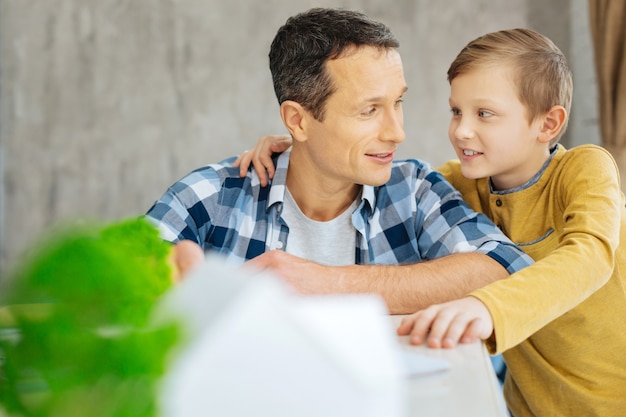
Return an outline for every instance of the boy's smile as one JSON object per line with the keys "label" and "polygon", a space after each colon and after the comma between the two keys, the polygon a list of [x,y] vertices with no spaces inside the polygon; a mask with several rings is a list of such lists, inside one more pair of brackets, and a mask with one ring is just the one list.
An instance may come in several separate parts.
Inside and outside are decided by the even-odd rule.
{"label": "boy's smile", "polygon": [[461,163],[463,176],[474,179],[491,177],[494,187],[501,190],[517,187],[527,182],[542,166],[549,154],[548,144],[537,140],[542,123],[542,117],[530,123],[527,118],[526,108],[519,100],[510,67],[503,65],[476,68],[455,77],[451,83],[450,107],[452,114],[449,129],[449,138]]}
{"label": "boy's smile", "polygon": [[480,152],[475,151],[467,149],[463,149],[463,159],[467,159],[468,160],[473,157],[478,155],[482,155],[482,153]]}

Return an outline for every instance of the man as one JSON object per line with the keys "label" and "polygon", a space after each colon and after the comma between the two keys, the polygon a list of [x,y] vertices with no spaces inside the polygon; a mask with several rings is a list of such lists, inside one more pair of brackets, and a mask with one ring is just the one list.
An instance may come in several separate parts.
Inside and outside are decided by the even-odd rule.
{"label": "man", "polygon": [[233,164],[234,158],[196,170],[172,186],[146,215],[159,226],[164,238],[173,242],[192,239],[204,249],[219,252],[229,259],[258,268],[270,268],[301,292],[315,294],[372,292],[381,294],[393,314],[409,313],[428,305],[461,297],[473,290],[529,265],[532,261],[514,245],[484,216],[471,211],[458,194],[442,177],[420,161],[393,162],[397,145],[404,141],[402,101],[407,88],[397,41],[386,26],[354,11],[316,8],[292,17],[278,31],[270,48],[270,68],[283,122],[293,138],[292,150],[277,157],[275,175],[270,185],[262,187],[256,174],[250,170],[243,179]]}

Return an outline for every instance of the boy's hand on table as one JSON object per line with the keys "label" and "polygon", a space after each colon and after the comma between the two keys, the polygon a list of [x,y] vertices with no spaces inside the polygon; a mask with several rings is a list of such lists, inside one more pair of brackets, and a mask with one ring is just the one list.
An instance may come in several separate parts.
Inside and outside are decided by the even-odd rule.
{"label": "boy's hand on table", "polygon": [[472,343],[479,339],[487,339],[493,333],[493,321],[487,308],[482,302],[472,296],[445,303],[433,305],[404,318],[397,330],[399,336],[409,335],[410,344],[419,345],[426,342],[427,346],[433,348],[451,348],[460,343]]}

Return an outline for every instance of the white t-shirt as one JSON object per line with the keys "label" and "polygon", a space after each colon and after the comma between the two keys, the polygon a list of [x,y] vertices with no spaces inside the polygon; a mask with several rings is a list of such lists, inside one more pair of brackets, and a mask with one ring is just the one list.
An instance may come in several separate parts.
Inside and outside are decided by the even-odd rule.
{"label": "white t-shirt", "polygon": [[327,222],[315,221],[305,216],[297,205],[290,192],[286,189],[282,216],[289,227],[289,231],[285,251],[296,256],[322,264],[333,266],[350,265],[355,263],[356,239],[356,230],[352,223],[351,216],[358,204],[359,198],[355,199],[349,207],[337,217]]}

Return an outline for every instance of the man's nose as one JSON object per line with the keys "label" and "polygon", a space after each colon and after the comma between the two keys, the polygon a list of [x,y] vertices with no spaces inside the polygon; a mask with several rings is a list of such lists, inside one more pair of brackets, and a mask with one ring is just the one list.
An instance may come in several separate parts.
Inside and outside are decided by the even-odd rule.
{"label": "man's nose", "polygon": [[403,115],[401,110],[395,110],[387,113],[383,126],[381,133],[381,139],[385,141],[391,141],[397,143],[403,142],[406,138],[406,134],[404,130],[403,123]]}

